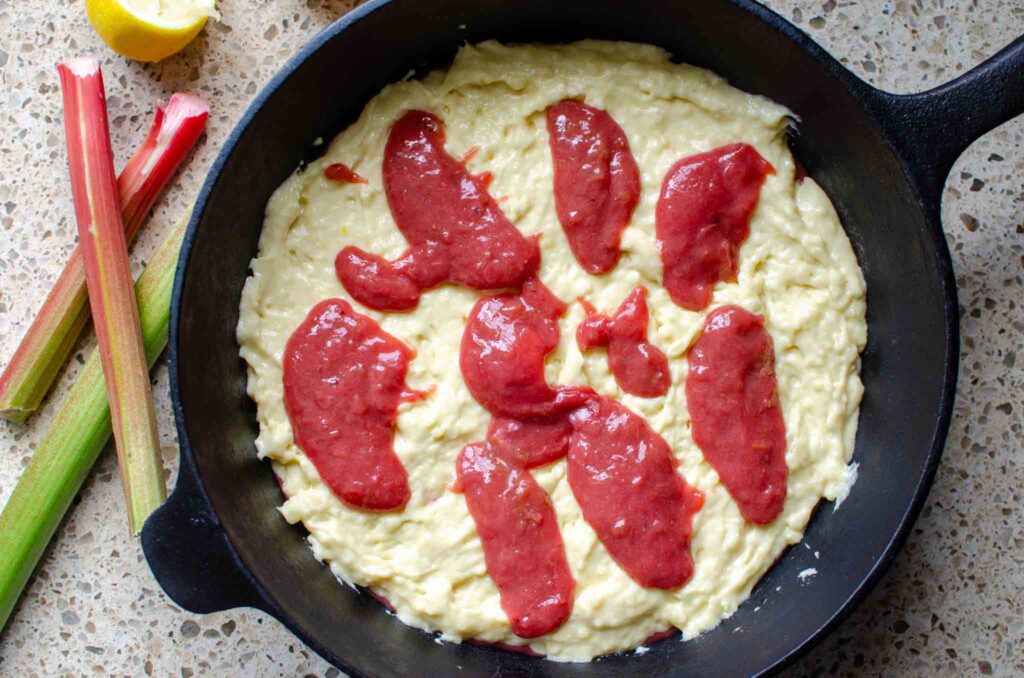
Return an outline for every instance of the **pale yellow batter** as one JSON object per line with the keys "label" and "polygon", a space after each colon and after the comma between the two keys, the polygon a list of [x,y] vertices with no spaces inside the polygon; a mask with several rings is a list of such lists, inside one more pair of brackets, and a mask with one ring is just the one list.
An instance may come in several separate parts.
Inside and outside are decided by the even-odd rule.
{"label": "pale yellow batter", "polygon": [[[581,355],[573,337],[584,310],[575,302],[561,322],[562,342],[545,367],[550,383],[590,385],[640,413],[670,443],[686,480],[705,493],[706,503],[693,522],[694,578],[674,592],[641,588],[619,569],[585,522],[567,484],[564,460],[532,472],[553,499],[576,587],[573,614],[558,631],[529,642],[531,649],[557,660],[580,660],[635,647],[653,633],[675,626],[688,638],[712,627],[733,612],[787,545],[796,543],[820,498],[834,499],[847,489],[861,390],[858,356],[866,341],[865,283],[849,242],[827,197],[810,178],[798,184],[783,132],[794,116],[774,102],[738,91],[710,72],[669,62],[667,53],[651,46],[588,41],[567,46],[507,46],[492,42],[462,48],[450,69],[389,86],[369,103],[358,120],[331,143],[324,157],[285,182],[269,202],[260,247],[242,297],[238,338],[249,369],[248,392],[259,406],[258,454],[272,460],[289,498],[279,510],[288,521],[306,525],[314,552],[344,581],[370,586],[391,601],[403,621],[454,641],[471,638],[517,644],[485,567],[482,548],[462,495],[451,492],[457,454],[466,443],[483,439],[489,417],[465,388],[457,362],[466,316],[481,293],[449,285],[427,292],[413,313],[384,314],[353,305],[417,351],[406,380],[412,388],[436,387],[432,397],[401,407],[394,446],[409,475],[412,499],[401,513],[378,514],[349,509],[332,495],[293,439],[282,395],[282,357],[286,341],[314,304],[331,296],[350,299],[334,275],[333,259],[349,243],[394,259],[408,246],[390,216],[381,181],[382,157],[390,125],[408,108],[432,111],[446,123],[449,153],[457,157],[478,146],[470,170],[494,172],[491,195],[508,197],[502,208],[523,234],[543,233],[541,278],[563,301],[585,296],[601,310],[612,312],[638,283],[648,286],[651,315],[650,337],[671,359],[673,385],[665,397],[646,399],[623,394],[610,374],[603,350]],[[661,284],[661,265],[654,241],[654,209],[664,174],[679,158],[737,141],[752,144],[778,171],[765,182],[741,256],[739,282],[717,285],[712,306],[734,303],[763,316],[774,339],[780,398],[787,429],[788,494],[783,514],[765,528],[747,523],[692,440],[685,398],[686,352],[706,316],[674,306]],[[586,274],[572,256],[555,214],[545,108],[566,97],[584,97],[588,104],[608,110],[627,135],[642,176],[641,200],[622,239],[623,255],[616,269],[603,277]],[[342,161],[370,181],[367,185],[335,183],[322,177],[325,165]]]}

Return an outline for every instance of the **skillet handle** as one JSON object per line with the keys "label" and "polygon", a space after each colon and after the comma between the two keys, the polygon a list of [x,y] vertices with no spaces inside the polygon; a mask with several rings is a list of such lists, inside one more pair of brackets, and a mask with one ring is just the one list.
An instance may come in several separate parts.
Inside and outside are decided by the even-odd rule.
{"label": "skillet handle", "polygon": [[145,557],[157,581],[172,600],[181,607],[191,612],[206,613],[238,607],[254,607],[269,611],[255,584],[245,572],[201,487],[191,455],[182,453],[177,484],[173,493],[145,522],[141,537]]}
{"label": "skillet handle", "polygon": [[958,78],[931,90],[917,94],[899,95],[880,93],[881,118],[887,121],[893,141],[911,162],[920,177],[924,195],[939,204],[947,175],[961,153],[979,137],[1003,123],[1024,112],[1024,35],[986,61]]}

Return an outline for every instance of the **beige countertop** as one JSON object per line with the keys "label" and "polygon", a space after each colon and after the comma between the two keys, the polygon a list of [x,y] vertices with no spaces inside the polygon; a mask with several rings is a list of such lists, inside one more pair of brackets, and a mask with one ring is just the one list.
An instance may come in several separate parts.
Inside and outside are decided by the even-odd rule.
{"label": "beige countertop", "polygon": [[[960,287],[963,346],[958,400],[943,462],[922,516],[894,565],[864,604],[792,670],[790,674],[1017,675],[1024,673],[1024,391],[1024,119],[1018,118],[975,143],[956,164],[945,189],[943,217]],[[218,148],[256,92],[302,44],[351,6],[351,2],[315,0],[222,0],[222,22],[210,24],[184,52],[155,66],[133,63],[108,52],[85,22],[82,0],[0,0],[0,207],[0,363],[8,360],[71,249],[76,231],[68,187],[56,61],[82,52],[100,55],[105,70],[115,155],[121,164],[150,125],[154,101],[182,88],[198,91],[213,106],[206,139],[156,208],[131,256],[137,271],[195,194]],[[164,596],[144,563],[138,541],[128,536],[113,449],[103,454],[0,639],[0,676],[115,675],[152,676],[235,675],[340,675],[271,617],[246,609],[197,616],[182,611]],[[860,76],[895,93],[921,90],[943,82],[979,63],[1024,31],[1023,0],[830,0],[823,2],[772,0],[765,3],[794,22]],[[0,503],[5,502],[53,411],[54,398],[24,427],[0,421]],[[155,373],[158,414],[167,465],[172,476],[177,463],[174,429],[167,398],[167,370],[163,365]],[[66,387],[92,343],[86,340],[60,381]]]}

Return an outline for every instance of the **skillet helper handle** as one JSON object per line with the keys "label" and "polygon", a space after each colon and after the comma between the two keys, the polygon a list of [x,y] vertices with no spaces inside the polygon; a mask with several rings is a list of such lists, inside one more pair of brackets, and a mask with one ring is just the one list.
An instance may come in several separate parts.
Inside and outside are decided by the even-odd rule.
{"label": "skillet helper handle", "polygon": [[939,204],[946,177],[959,156],[970,144],[989,131],[1018,115],[1024,114],[1024,36],[1021,36],[994,56],[956,79],[926,92],[904,95],[883,94],[881,103],[884,109],[882,118],[889,121],[893,138],[920,173],[924,194]]}
{"label": "skillet helper handle", "polygon": [[144,526],[141,539],[145,557],[155,577],[168,596],[179,606],[191,612],[208,613],[238,607],[253,607],[265,609],[262,599],[250,578],[243,571],[225,533],[201,489],[194,463],[188,456],[183,454],[176,488],[167,501],[150,516]]}

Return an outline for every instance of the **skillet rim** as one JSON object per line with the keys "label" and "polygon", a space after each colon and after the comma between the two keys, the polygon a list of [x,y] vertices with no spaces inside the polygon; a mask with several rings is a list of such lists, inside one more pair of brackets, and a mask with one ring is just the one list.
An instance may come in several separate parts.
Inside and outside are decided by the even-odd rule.
{"label": "skillet rim", "polygon": [[[922,510],[944,452],[956,396],[960,346],[958,299],[952,260],[941,222],[941,196],[926,196],[921,177],[922,168],[916,167],[896,139],[892,120],[886,120],[886,99],[895,97],[858,78],[813,39],[776,12],[751,0],[724,0],[755,17],[793,43],[845,87],[873,123],[900,166],[927,225],[926,236],[933,241],[935,252],[935,275],[943,296],[945,354],[939,406],[923,473],[891,538],[876,556],[873,564],[846,600],[817,629],[757,671],[755,675],[773,675],[804,655],[842,622],[866,598],[892,564]],[[230,531],[221,524],[197,464],[187,432],[179,382],[181,306],[186,275],[197,230],[215,186],[219,183],[223,169],[238,143],[267,101],[309,58],[337,36],[372,13],[401,0],[371,0],[338,18],[291,56],[249,104],[224,142],[210,167],[199,192],[182,242],[172,293],[168,342],[170,397],[179,442],[181,469],[191,468],[197,490],[223,534],[232,559],[238,566],[238,574],[251,585],[257,598],[252,605],[277,619],[302,641],[334,665],[354,676],[367,675],[327,648],[282,612],[275,598],[252,573],[236,547]],[[944,180],[949,168],[943,168]]]}

